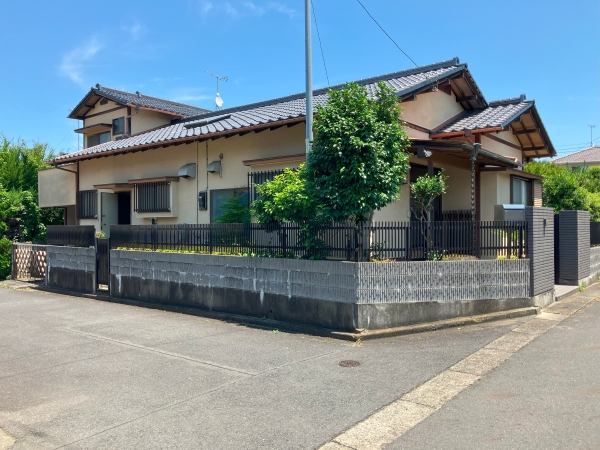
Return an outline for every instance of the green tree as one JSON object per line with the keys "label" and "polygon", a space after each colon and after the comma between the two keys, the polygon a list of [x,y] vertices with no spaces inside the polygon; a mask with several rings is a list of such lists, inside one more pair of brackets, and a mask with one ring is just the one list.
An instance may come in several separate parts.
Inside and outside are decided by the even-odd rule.
{"label": "green tree", "polygon": [[410,185],[410,208],[417,218],[422,221],[430,221],[435,199],[440,196],[446,193],[446,186],[445,182],[447,178],[442,171],[432,176],[424,175],[417,178],[417,180]]}
{"label": "green tree", "polygon": [[409,157],[405,150],[411,145],[400,116],[402,111],[394,91],[384,83],[379,82],[377,95],[371,99],[365,87],[352,83],[339,90],[330,90],[328,103],[317,107],[314,126],[315,138],[308,160],[306,176],[307,188],[313,203],[321,205],[325,216],[334,221],[352,220],[357,223],[372,218],[373,213],[389,203],[397,200],[409,166]]}
{"label": "green tree", "polygon": [[580,173],[574,172],[568,167],[558,166],[550,162],[541,162],[538,161],[527,164],[524,171],[542,176],[543,196],[543,205],[554,209],[556,213],[565,210],[590,210],[589,201],[589,193],[582,185],[582,177]]}
{"label": "green tree", "polygon": [[286,168],[283,174],[275,176],[273,180],[256,186],[258,197],[252,204],[252,212],[258,222],[263,224],[277,222],[316,223],[322,220],[323,211],[321,206],[308,190],[306,180],[307,172],[305,164],[301,164],[298,170]]}
{"label": "green tree", "polygon": [[0,135],[0,182],[6,190],[10,191],[15,190],[20,191],[24,191],[28,190],[37,193],[38,185],[38,171],[49,167],[44,162],[54,157],[54,152],[48,149],[47,144],[35,143],[29,148],[24,140],[14,143],[4,136]]}

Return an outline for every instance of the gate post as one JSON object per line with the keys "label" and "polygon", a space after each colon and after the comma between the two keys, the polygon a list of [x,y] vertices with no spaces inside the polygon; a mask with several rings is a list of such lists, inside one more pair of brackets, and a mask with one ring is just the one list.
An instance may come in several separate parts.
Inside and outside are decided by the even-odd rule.
{"label": "gate post", "polygon": [[559,275],[558,284],[575,285],[588,284],[589,280],[586,279],[590,276],[590,213],[586,211],[572,210],[559,212],[559,219],[560,233],[559,246],[560,258],[558,262],[558,270]]}
{"label": "gate post", "polygon": [[525,218],[527,222],[527,241],[528,245],[527,256],[530,261],[530,295],[533,305],[543,307],[554,302],[554,212],[552,208],[542,207],[528,207],[525,208]]}

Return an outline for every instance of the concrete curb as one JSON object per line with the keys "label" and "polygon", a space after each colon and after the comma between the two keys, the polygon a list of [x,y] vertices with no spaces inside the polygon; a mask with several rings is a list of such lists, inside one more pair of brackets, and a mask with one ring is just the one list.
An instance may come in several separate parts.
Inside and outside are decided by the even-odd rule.
{"label": "concrete curb", "polygon": [[226,313],[172,305],[116,298],[100,294],[84,294],[58,288],[45,286],[38,286],[33,289],[42,291],[115,303],[161,310],[215,319],[263,329],[284,331],[292,333],[298,333],[349,341],[363,341],[445,329],[453,327],[472,325],[487,322],[517,318],[538,314],[541,309],[537,307],[530,307],[479,315],[419,324],[379,330],[366,330],[359,333],[346,332],[330,329],[269,319]]}

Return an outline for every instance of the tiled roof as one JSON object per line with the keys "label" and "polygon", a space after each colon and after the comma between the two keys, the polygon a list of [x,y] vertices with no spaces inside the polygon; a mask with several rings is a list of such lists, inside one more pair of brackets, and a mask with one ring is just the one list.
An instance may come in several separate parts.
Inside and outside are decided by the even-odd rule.
{"label": "tiled roof", "polygon": [[595,146],[594,146],[572,153],[559,158],[553,159],[552,161],[557,164],[566,163],[594,162],[600,162],[600,146]]}
{"label": "tiled roof", "polygon": [[[288,120],[301,119],[305,117],[305,93],[203,114],[175,121],[169,126],[119,140],[105,143],[76,152],[57,157],[55,162],[61,162],[102,153],[123,150],[129,148],[150,146],[160,143],[167,144],[171,141],[199,138],[204,135],[235,130]],[[466,64],[460,64],[457,59],[408,70],[357,81],[357,83],[365,86],[371,96],[375,94],[378,81],[384,81],[395,90],[399,97],[413,93],[434,83],[461,72],[466,68]],[[327,101],[329,88],[314,91],[314,105],[323,104]],[[336,89],[343,86],[339,85],[331,88]],[[194,122],[198,122],[198,126],[193,126]]]}
{"label": "tiled roof", "polygon": [[489,106],[486,108],[467,111],[453,122],[436,131],[433,135],[443,133],[460,132],[466,130],[473,130],[500,127],[505,127],[533,106],[535,102],[525,100],[520,97],[515,99],[511,99],[489,102]]}
{"label": "tiled roof", "polygon": [[91,89],[96,93],[117,102],[143,107],[155,109],[187,117],[209,112],[209,110],[177,102],[167,100],[145,95],[137,92],[133,93],[110,88],[98,84]]}

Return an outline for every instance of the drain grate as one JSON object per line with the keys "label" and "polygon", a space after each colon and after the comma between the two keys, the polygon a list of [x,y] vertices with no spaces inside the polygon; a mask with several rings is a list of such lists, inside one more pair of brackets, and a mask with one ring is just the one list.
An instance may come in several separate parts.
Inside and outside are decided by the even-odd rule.
{"label": "drain grate", "polygon": [[355,367],[360,366],[360,362],[355,360],[343,360],[338,363],[339,366],[344,367]]}

